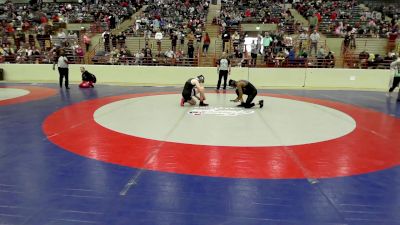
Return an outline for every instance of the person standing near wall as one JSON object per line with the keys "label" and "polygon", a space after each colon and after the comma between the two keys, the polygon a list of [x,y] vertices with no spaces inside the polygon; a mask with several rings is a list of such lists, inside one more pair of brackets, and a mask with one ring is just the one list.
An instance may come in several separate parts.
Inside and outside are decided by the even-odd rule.
{"label": "person standing near wall", "polygon": [[217,85],[216,90],[219,91],[221,84],[222,77],[224,80],[223,88],[224,92],[226,90],[228,74],[229,75],[231,71],[231,66],[230,61],[227,57],[225,52],[223,52],[221,57],[218,61],[217,64],[217,68],[218,74],[219,76]]}
{"label": "person standing near wall", "polygon": [[[388,91],[387,96],[389,96],[390,97],[394,89],[399,85],[400,81],[400,57],[398,58],[390,64],[390,69],[393,70],[394,70],[394,75],[392,84]],[[400,101],[400,90],[398,96],[397,101]]]}
{"label": "person standing near wall", "polygon": [[57,60],[58,61],[54,61],[53,68],[54,71],[55,69],[56,64],[57,64],[59,75],[59,85],[61,89],[62,87],[63,80],[65,77],[65,87],[66,89],[70,89],[69,86],[69,71],[68,64],[70,63],[65,55],[64,49],[60,51],[60,55]]}

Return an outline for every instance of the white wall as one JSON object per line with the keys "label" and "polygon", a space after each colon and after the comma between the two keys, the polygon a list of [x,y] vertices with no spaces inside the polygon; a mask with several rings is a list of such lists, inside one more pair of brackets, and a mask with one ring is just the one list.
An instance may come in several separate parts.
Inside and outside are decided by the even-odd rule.
{"label": "white wall", "polygon": [[[244,79],[249,80],[258,87],[289,87],[294,88],[299,87],[324,88],[344,88],[367,89],[379,89],[384,90],[388,87],[391,75],[390,70],[365,70],[351,69],[285,68],[232,68],[231,76],[227,79]],[[98,83],[102,84],[113,83],[124,83],[136,85],[182,86],[186,79],[202,74],[206,77],[206,86],[210,86],[215,87],[218,77],[216,67],[172,67],[156,66],[152,67],[138,66],[87,65],[85,65],[86,69],[97,76]],[[30,82],[52,82],[57,83],[58,79],[58,73],[57,69],[53,71],[51,65],[47,64],[1,64],[0,67],[4,69],[5,80],[10,82],[15,81],[19,82],[23,81]],[[70,65],[70,81],[77,84],[81,79],[79,67],[83,65]]]}

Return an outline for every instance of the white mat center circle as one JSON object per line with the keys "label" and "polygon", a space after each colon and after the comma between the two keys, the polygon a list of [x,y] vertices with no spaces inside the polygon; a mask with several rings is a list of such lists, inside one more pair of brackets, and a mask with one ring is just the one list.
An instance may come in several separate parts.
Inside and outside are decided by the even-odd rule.
{"label": "white mat center circle", "polygon": [[26,95],[30,93],[28,90],[13,88],[0,88],[0,101],[4,100],[11,99],[19,97]]}
{"label": "white mat center circle", "polygon": [[237,103],[229,102],[237,95],[225,94],[207,94],[207,102],[211,105],[205,108],[187,105],[183,107],[179,106],[180,95],[176,94],[149,96],[121,100],[100,107],[94,114],[95,121],[102,126],[111,130],[129,135],[155,140],[189,144],[223,146],[287,146],[314,143],[330,140],[344,136],[355,129],[357,123],[348,115],[335,109],[311,103],[281,98],[257,96],[254,102],[264,98],[264,108],[255,107],[250,109],[236,107]]}

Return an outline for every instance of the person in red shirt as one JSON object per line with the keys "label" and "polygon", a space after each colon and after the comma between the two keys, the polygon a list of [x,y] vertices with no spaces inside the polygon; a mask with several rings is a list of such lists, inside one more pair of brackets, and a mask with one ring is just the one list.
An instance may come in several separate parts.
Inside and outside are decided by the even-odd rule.
{"label": "person in red shirt", "polygon": [[245,15],[247,17],[251,17],[251,12],[249,8],[247,10],[246,8]]}
{"label": "person in red shirt", "polygon": [[211,41],[208,33],[206,32],[204,37],[203,40],[203,45],[202,49],[204,57],[207,54],[209,46]]}
{"label": "person in red shirt", "polygon": [[332,12],[330,17],[331,21],[335,21],[337,17],[337,13],[335,11],[333,12]]}
{"label": "person in red shirt", "polygon": [[47,24],[48,22],[48,20],[46,16],[44,15],[43,14],[40,18],[41,24]]}
{"label": "person in red shirt", "polygon": [[52,16],[53,23],[54,22],[59,22],[59,16],[56,14]]}

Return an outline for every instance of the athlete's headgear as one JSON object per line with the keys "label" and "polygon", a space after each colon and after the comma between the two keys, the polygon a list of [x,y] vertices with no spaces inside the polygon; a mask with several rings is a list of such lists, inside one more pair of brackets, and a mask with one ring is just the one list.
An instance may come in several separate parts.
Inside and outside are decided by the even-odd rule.
{"label": "athlete's headgear", "polygon": [[197,79],[198,79],[200,83],[204,83],[204,81],[205,79],[203,75],[199,75],[198,77],[197,75]]}
{"label": "athlete's headgear", "polygon": [[236,81],[231,79],[230,79],[228,83],[228,85],[232,87],[232,86],[236,86],[236,83],[235,85]]}

